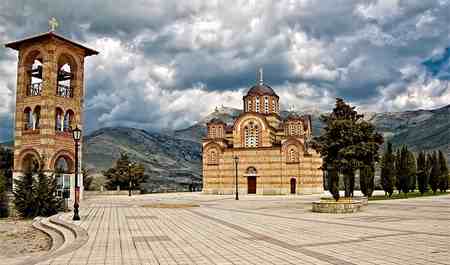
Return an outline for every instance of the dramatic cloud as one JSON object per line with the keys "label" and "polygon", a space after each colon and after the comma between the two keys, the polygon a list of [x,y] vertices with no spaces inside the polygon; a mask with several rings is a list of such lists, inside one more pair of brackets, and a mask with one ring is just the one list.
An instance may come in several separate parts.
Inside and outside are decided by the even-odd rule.
{"label": "dramatic cloud", "polygon": [[[59,33],[84,43],[100,51],[100,55],[86,59],[86,126],[90,131],[105,126],[131,126],[153,130],[178,129],[190,125],[218,105],[241,107],[242,94],[255,82],[257,67],[264,67],[265,81],[273,87],[280,96],[284,109],[294,105],[297,110],[326,110],[331,108],[335,97],[342,97],[368,111],[393,111],[418,108],[433,108],[448,104],[450,97],[449,77],[450,67],[449,55],[450,37],[450,0],[424,0],[330,0],[312,1],[308,0],[250,1],[174,1],[166,0],[126,1],[90,0],[72,1],[41,1],[5,0],[0,3],[0,42],[6,42],[45,31],[48,18],[55,16],[60,22]],[[15,89],[16,53],[3,48],[0,52],[0,140],[11,137]]]}

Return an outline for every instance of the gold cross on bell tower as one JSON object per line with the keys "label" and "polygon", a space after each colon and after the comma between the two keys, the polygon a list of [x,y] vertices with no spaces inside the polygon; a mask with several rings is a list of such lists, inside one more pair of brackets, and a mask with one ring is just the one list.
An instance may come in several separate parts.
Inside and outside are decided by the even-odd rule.
{"label": "gold cross on bell tower", "polygon": [[59,24],[55,17],[53,17],[49,20],[48,24],[49,23],[50,32],[51,30],[52,32],[56,30],[56,29],[59,25]]}

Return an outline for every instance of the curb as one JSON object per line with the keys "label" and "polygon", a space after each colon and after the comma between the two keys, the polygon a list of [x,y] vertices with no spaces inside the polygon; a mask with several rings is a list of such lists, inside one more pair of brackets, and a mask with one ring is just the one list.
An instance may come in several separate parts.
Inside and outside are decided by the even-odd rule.
{"label": "curb", "polygon": [[[15,265],[24,265],[35,264],[47,261],[63,255],[74,251],[78,249],[84,245],[88,240],[88,232],[79,226],[60,220],[63,214],[61,213],[47,218],[40,217],[35,220],[32,225],[37,229],[41,231],[50,236],[52,242],[52,246],[49,252],[48,252],[43,255],[35,257],[31,257]],[[75,240],[68,242],[66,237],[64,234],[64,229],[67,230],[74,235]],[[54,233],[56,233],[62,237],[62,244],[56,243],[61,241],[61,238],[55,238]],[[54,227],[44,223],[47,221],[55,226]]]}

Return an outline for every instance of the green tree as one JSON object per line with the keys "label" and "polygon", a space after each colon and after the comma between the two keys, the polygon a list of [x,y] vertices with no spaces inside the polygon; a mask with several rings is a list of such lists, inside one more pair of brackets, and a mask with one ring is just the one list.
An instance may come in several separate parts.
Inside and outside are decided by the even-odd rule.
{"label": "green tree", "polygon": [[57,179],[53,176],[47,176],[42,170],[38,173],[37,182],[33,185],[36,185],[35,191],[35,199],[34,197],[35,204],[34,206],[36,210],[33,212],[37,216],[42,216],[47,217],[56,214],[61,208],[62,204],[62,200],[56,196],[57,186]]}
{"label": "green tree", "polygon": [[410,171],[408,167],[409,153],[409,152],[406,146],[402,146],[402,147],[398,153],[397,164],[397,172],[398,186],[399,192],[403,192],[406,196],[409,191],[410,185]]}
{"label": "green tree", "polygon": [[126,153],[121,153],[120,158],[116,161],[115,166],[103,172],[103,174],[107,180],[107,185],[108,189],[115,189],[118,185],[122,189],[128,189],[130,185],[130,179],[131,181],[131,187],[136,187],[144,181],[145,177],[145,169],[143,165],[131,161]]}
{"label": "green tree", "polygon": [[339,191],[339,176],[338,171],[334,168],[332,167],[327,170],[328,180],[328,188],[333,197],[336,201],[338,201],[340,196]]}
{"label": "green tree", "polygon": [[[323,134],[313,139],[312,146],[323,156],[323,164],[322,168],[327,169],[332,168],[342,173],[344,178],[345,196],[352,197],[354,188],[355,176],[355,170],[367,166],[371,166],[379,160],[378,150],[383,141],[382,136],[375,131],[375,127],[370,123],[364,120],[362,115],[357,113],[354,107],[347,104],[341,99],[338,98],[332,113],[321,116],[321,121],[326,125],[323,129]],[[339,181],[334,178],[329,178],[333,181]],[[334,183],[328,187],[335,187]]]}
{"label": "green tree", "polygon": [[425,152],[420,152],[417,158],[417,177],[418,187],[421,194],[423,194],[428,191],[428,178],[427,165],[426,156]]}
{"label": "green tree", "polygon": [[13,190],[12,189],[12,182],[13,162],[13,153],[11,149],[4,148],[0,146],[0,174],[4,176],[6,178],[5,181],[6,189],[9,191]]}
{"label": "green tree", "polygon": [[7,189],[6,180],[4,176],[0,173],[0,218],[3,218],[8,217],[9,213],[9,207],[7,193]]}
{"label": "green tree", "polygon": [[30,218],[36,216],[36,206],[35,208],[36,203],[34,200],[36,197],[36,189],[35,180],[33,176],[33,171],[29,170],[23,176],[18,178],[14,180],[15,189],[14,190],[14,200],[15,208],[19,214],[21,216],[25,218]]}
{"label": "green tree", "polygon": [[433,154],[431,160],[432,165],[429,178],[429,183],[430,187],[434,194],[437,190],[439,186],[439,181],[441,174],[441,170],[439,161],[438,156],[436,152],[433,152]]}
{"label": "green tree", "polygon": [[400,179],[401,181],[400,175],[402,172],[402,168],[401,151],[402,147],[396,150],[394,160],[395,158],[395,186],[399,194],[400,194],[402,189]]}
{"label": "green tree", "polygon": [[370,197],[371,197],[374,190],[374,182],[375,170],[374,166],[364,165],[360,170],[360,185],[361,191],[365,196]]}
{"label": "green tree", "polygon": [[439,185],[439,189],[441,192],[445,192],[448,190],[449,186],[449,171],[446,158],[444,154],[440,149],[439,152],[439,158],[440,170]]}
{"label": "green tree", "polygon": [[409,191],[413,192],[416,190],[417,180],[416,182],[417,174],[417,170],[416,159],[413,152],[412,152],[408,150],[406,154],[406,167],[407,175],[409,179]]}
{"label": "green tree", "polygon": [[393,193],[395,184],[396,177],[395,162],[395,156],[392,149],[392,145],[389,141],[387,144],[387,148],[383,156],[381,166],[381,183],[384,191],[391,197]]}

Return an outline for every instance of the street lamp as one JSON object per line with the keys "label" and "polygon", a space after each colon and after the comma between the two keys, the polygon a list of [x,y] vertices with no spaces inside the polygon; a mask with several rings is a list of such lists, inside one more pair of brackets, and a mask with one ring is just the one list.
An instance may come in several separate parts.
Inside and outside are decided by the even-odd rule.
{"label": "street lamp", "polygon": [[72,132],[73,133],[73,137],[75,144],[75,196],[74,209],[74,213],[73,220],[76,221],[80,220],[79,211],[79,194],[80,190],[78,182],[79,168],[79,159],[78,155],[79,149],[79,141],[81,140],[81,136],[82,132],[77,126]]}
{"label": "street lamp", "polygon": [[129,171],[129,196],[131,196],[132,188],[132,180],[131,169],[134,165],[134,162],[130,162],[128,165]]}
{"label": "street lamp", "polygon": [[235,168],[235,183],[236,193],[235,193],[236,195],[235,200],[239,200],[238,189],[238,168],[239,158],[236,154],[236,156],[234,156]]}

